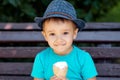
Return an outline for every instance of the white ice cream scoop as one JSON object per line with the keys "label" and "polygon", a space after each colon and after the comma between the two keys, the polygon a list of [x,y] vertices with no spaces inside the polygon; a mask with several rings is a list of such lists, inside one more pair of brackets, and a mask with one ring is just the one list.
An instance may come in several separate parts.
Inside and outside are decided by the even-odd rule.
{"label": "white ice cream scoop", "polygon": [[57,63],[53,64],[53,71],[56,76],[61,77],[65,77],[67,72],[68,68],[67,62],[63,61],[59,61],[61,62],[55,62]]}

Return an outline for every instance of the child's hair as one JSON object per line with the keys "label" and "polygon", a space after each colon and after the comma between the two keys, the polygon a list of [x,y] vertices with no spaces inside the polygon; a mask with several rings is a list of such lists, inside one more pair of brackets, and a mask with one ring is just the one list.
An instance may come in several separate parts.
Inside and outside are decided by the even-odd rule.
{"label": "child's hair", "polygon": [[45,22],[48,22],[52,20],[52,21],[59,22],[63,22],[64,24],[65,21],[69,21],[73,24],[73,28],[76,29],[77,28],[75,23],[72,21],[64,18],[58,17],[50,17],[52,18],[48,18],[43,21],[42,26],[43,31],[44,29]]}

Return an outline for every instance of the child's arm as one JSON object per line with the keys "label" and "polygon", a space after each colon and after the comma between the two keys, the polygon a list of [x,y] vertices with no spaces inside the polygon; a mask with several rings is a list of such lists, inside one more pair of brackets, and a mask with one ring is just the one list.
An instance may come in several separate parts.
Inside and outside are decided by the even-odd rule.
{"label": "child's arm", "polygon": [[90,80],[97,80],[95,76],[94,78],[87,79]]}
{"label": "child's arm", "polygon": [[41,78],[42,79],[34,78],[34,80],[45,80]]}

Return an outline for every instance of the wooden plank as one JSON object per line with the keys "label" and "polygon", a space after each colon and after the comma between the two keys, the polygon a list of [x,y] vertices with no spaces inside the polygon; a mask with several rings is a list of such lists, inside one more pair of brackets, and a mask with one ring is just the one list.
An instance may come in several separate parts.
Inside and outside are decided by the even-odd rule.
{"label": "wooden plank", "polygon": [[120,23],[116,23],[115,21],[115,23],[111,22],[112,23],[108,22],[107,23],[105,22],[93,22],[95,23],[90,22],[92,23],[87,23],[85,29],[87,29],[92,30],[90,29],[99,30],[120,30]]}
{"label": "wooden plank", "polygon": [[36,23],[0,23],[0,30],[39,30],[39,28]]}
{"label": "wooden plank", "polygon": [[29,32],[24,31],[20,32],[22,31],[12,31],[14,32],[6,31],[8,32],[4,31],[0,31],[0,42],[37,42],[41,41],[45,42],[45,41],[42,35],[38,30],[38,32],[32,31],[27,31]]}
{"label": "wooden plank", "polygon": [[76,41],[85,42],[98,42],[96,43],[101,42],[120,42],[120,34],[119,36],[120,32],[120,31],[88,31],[84,32],[79,32],[77,37],[76,40]]}
{"label": "wooden plank", "polygon": [[[0,76],[0,80],[33,80],[33,78],[32,78],[29,76],[30,77],[26,76]],[[97,77],[97,80],[120,80],[120,77]]]}
{"label": "wooden plank", "polygon": [[[0,23],[0,30],[39,30],[39,28],[36,23]],[[99,23],[100,22],[96,22],[92,23],[86,23],[86,28],[85,26],[84,31],[86,29],[90,29],[88,30],[92,29],[97,30],[103,29],[107,29],[118,30],[119,29],[120,31],[120,23],[119,22],[117,23],[112,23],[114,22],[108,23],[103,22]]]}
{"label": "wooden plank", "polygon": [[120,80],[120,77],[97,77],[97,80]]}
{"label": "wooden plank", "polygon": [[46,48],[44,47],[0,47],[0,58],[34,58],[37,53]]}
{"label": "wooden plank", "polygon": [[[112,42],[120,42],[120,34],[119,36],[120,32],[118,31],[91,31],[93,32],[89,31],[82,31],[84,32],[80,32],[79,31],[78,36],[75,41],[84,42],[98,42],[96,43],[101,42],[107,42],[105,43]],[[0,42],[39,42],[41,41],[45,42],[45,41],[42,35],[39,31],[27,31],[29,32],[23,31],[17,31],[19,32],[15,31],[11,32],[7,31],[0,31]]]}
{"label": "wooden plank", "polygon": [[[37,53],[46,48],[47,47],[0,47],[0,58],[34,58]],[[119,59],[120,57],[120,47],[79,47],[82,49],[88,52],[92,55],[93,58],[98,58],[96,59],[102,58],[107,59],[108,58],[112,59],[110,58],[115,59],[115,58]]]}
{"label": "wooden plank", "polygon": [[[0,66],[0,75],[30,75],[32,68],[32,63],[2,63],[1,61]],[[106,76],[117,77],[115,76],[120,77],[120,73],[119,75],[120,71],[120,64],[105,63],[98,63],[96,64],[99,75],[97,76],[101,76],[108,77]]]}
{"label": "wooden plank", "polygon": [[23,63],[25,62],[21,63],[6,63],[2,62],[4,63],[0,62],[0,74],[5,75],[13,75],[26,76],[30,75],[32,68],[32,63]]}
{"label": "wooden plank", "polygon": [[33,80],[33,78],[29,76],[0,76],[0,80]]}
{"label": "wooden plank", "polygon": [[120,64],[116,64],[108,63],[98,63],[97,65],[96,63],[97,70],[99,74],[99,76],[105,76],[103,77],[110,76],[120,77]]}
{"label": "wooden plank", "polygon": [[119,60],[120,56],[120,47],[82,47],[80,48],[88,52],[93,56],[91,57],[98,59],[102,58],[107,59],[113,59],[118,58]]}

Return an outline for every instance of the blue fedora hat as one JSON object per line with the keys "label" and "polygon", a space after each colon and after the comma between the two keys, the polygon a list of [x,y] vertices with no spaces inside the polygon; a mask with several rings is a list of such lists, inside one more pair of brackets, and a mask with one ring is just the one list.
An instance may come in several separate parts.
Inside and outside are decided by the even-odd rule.
{"label": "blue fedora hat", "polygon": [[68,2],[64,0],[53,0],[48,6],[43,16],[44,17],[35,17],[35,21],[38,25],[40,28],[41,31],[42,29],[42,24],[45,19],[53,17],[58,17],[70,20],[74,22],[79,30],[79,31],[83,29],[85,26],[85,22],[83,20],[79,19],[77,19],[76,12],[73,6],[71,6],[73,5]]}

